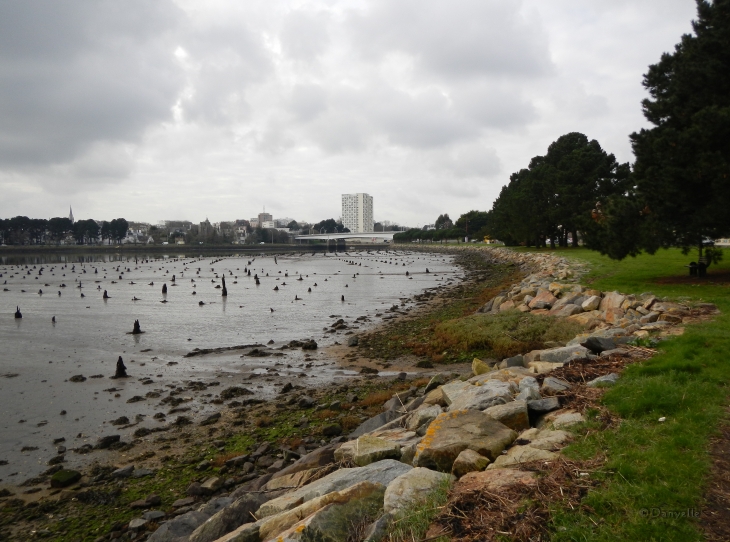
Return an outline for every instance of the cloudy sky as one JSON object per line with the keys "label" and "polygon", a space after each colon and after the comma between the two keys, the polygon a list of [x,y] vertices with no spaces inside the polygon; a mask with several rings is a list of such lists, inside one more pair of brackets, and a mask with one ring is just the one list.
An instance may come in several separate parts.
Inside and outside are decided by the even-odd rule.
{"label": "cloudy sky", "polygon": [[66,215],[71,204],[77,218],[123,218],[152,222],[167,219],[218,221],[253,217],[264,208],[276,216],[313,221],[340,216],[340,194],[365,191],[374,197],[375,218],[415,226],[433,222],[440,212],[456,216],[471,209],[487,210],[511,174],[564,133],[579,130],[624,161],[633,161],[627,135],[645,125],[639,101],[647,95],[640,83],[648,65],[673,48],[696,15],[694,0],[245,0],[7,0],[0,3],[0,218],[21,215],[47,218]]}

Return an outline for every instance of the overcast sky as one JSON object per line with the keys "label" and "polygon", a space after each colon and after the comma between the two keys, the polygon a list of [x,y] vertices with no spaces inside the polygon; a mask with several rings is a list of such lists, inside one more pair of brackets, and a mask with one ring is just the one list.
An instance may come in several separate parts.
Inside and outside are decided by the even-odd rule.
{"label": "overcast sky", "polygon": [[317,1],[237,0],[6,0],[0,3],[0,218],[21,215],[47,218],[66,215],[71,204],[76,218],[126,219],[153,222],[170,219],[219,221],[253,217],[265,207],[272,215],[310,221],[340,217],[341,193],[366,192],[374,197],[375,218],[413,226],[431,223],[444,211],[454,217],[471,209],[488,210],[508,178],[565,132],[580,131],[622,161],[633,161],[628,134],[646,125],[639,102],[647,95],[640,82],[648,66],[672,50],[697,14],[694,0],[324,0]]}

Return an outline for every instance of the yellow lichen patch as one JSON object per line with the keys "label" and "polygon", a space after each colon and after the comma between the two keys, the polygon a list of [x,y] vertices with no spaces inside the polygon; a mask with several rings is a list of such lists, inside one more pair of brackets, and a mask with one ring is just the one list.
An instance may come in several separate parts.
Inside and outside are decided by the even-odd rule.
{"label": "yellow lichen patch", "polygon": [[421,441],[416,448],[416,456],[423,450],[431,446],[437,433],[442,427],[445,421],[456,418],[457,416],[462,415],[468,412],[467,410],[454,410],[456,411],[446,412],[438,415],[430,425]]}

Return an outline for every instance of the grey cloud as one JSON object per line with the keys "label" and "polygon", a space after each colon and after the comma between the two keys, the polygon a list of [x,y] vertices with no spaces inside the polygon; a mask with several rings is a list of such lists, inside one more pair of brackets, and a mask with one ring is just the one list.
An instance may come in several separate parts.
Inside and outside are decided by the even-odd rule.
{"label": "grey cloud", "polygon": [[495,149],[480,141],[474,141],[435,153],[430,153],[430,159],[436,169],[442,170],[458,178],[483,178],[492,177],[500,173],[502,169],[500,160]]}
{"label": "grey cloud", "polygon": [[328,108],[328,98],[327,93],[323,87],[319,85],[307,84],[296,85],[292,90],[290,98],[287,106],[288,111],[293,115],[295,119],[301,122],[307,122],[315,118]]}
{"label": "grey cloud", "polygon": [[183,104],[186,120],[207,122],[215,124],[226,124],[244,121],[250,117],[251,109],[246,93],[254,85],[262,83],[272,72],[270,53],[265,50],[261,33],[252,29],[244,22],[233,20],[228,22],[208,26],[202,29],[191,30],[185,41],[184,50],[188,57],[182,62],[186,68],[190,93],[184,100]]}
{"label": "grey cloud", "polygon": [[533,121],[537,118],[537,111],[531,102],[521,95],[521,89],[516,85],[508,85],[504,83],[490,85],[480,83],[475,85],[462,85],[455,88],[451,94],[456,109],[463,115],[477,122],[484,128],[499,129],[505,129],[520,128]]}
{"label": "grey cloud", "polygon": [[522,2],[495,0],[454,0],[447,2],[436,0],[407,0],[395,2],[388,0],[375,0],[370,9],[352,13],[351,23],[357,48],[367,56],[377,57],[396,51],[411,55],[424,70],[450,77],[499,75],[538,76],[550,73],[552,68],[546,35],[537,21],[524,17],[520,11]]}
{"label": "grey cloud", "polygon": [[310,62],[325,52],[330,44],[330,39],[328,31],[329,15],[323,11],[307,11],[300,9],[292,11],[285,17],[282,30],[279,36],[284,54],[298,61]]}
{"label": "grey cloud", "polygon": [[10,167],[56,163],[71,160],[96,141],[138,141],[149,125],[168,118],[182,79],[172,56],[170,33],[180,23],[181,15],[173,3],[136,1],[121,3],[109,2],[29,2],[0,2],[0,119],[0,162]]}

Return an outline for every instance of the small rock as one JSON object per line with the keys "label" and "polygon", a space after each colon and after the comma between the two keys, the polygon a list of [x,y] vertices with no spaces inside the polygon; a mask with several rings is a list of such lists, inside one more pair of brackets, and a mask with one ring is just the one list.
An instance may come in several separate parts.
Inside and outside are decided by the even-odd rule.
{"label": "small rock", "polygon": [[323,436],[328,437],[333,437],[341,435],[342,431],[342,427],[338,424],[332,424],[323,427],[322,432]]}
{"label": "small rock", "polygon": [[458,478],[460,478],[469,472],[484,470],[491,461],[487,458],[470,449],[464,449],[457,457],[452,467],[452,474]]}
{"label": "small rock", "polygon": [[132,519],[128,525],[128,529],[131,531],[135,531],[142,530],[148,524],[148,520],[141,518]]}
{"label": "small rock", "polygon": [[568,390],[572,387],[567,381],[553,377],[546,377],[543,382],[541,389],[541,393],[548,395],[554,395]]}
{"label": "small rock", "polygon": [[120,441],[120,435],[108,435],[98,439],[97,443],[93,448],[100,449],[105,449]]}
{"label": "small rock", "polygon": [[224,479],[214,476],[204,481],[200,486],[203,492],[209,494],[214,493],[223,487]]}
{"label": "small rock", "polygon": [[69,469],[64,469],[55,473],[51,478],[50,484],[52,488],[61,488],[66,487],[75,483],[81,479],[81,473],[77,471]]}
{"label": "small rock", "polygon": [[607,386],[613,386],[618,380],[620,376],[616,373],[611,373],[596,378],[588,382],[587,385],[590,387],[595,387],[600,385]]}
{"label": "small rock", "polygon": [[114,478],[127,478],[131,476],[134,470],[134,465],[129,465],[118,469],[112,472],[111,475]]}
{"label": "small rock", "polygon": [[527,403],[528,409],[531,413],[543,414],[549,412],[553,410],[557,410],[560,406],[559,399],[556,397],[549,397],[544,399],[528,401]]}

